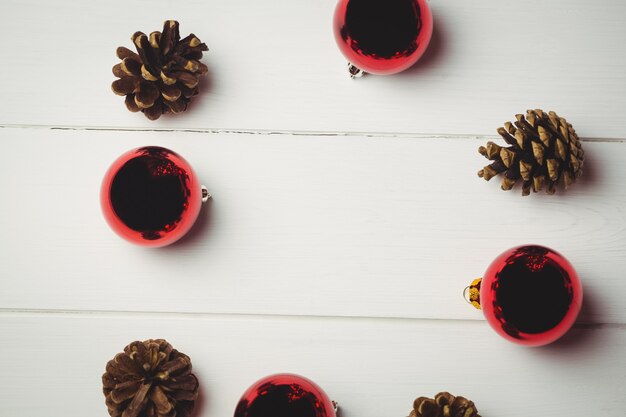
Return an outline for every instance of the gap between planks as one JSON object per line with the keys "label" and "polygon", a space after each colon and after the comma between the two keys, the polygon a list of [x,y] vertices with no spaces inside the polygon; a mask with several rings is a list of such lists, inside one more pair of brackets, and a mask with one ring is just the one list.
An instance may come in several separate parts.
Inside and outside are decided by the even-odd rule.
{"label": "gap between planks", "polygon": [[[40,317],[61,316],[111,318],[130,316],[137,318],[199,319],[205,320],[213,318],[247,319],[254,320],[262,319],[281,320],[289,320],[293,319],[306,320],[360,321],[381,322],[401,321],[406,322],[437,322],[460,323],[472,325],[487,325],[486,321],[482,319],[419,318],[402,317],[352,316],[312,315],[280,314],[219,313],[188,312],[146,311],[118,310],[82,310],[60,309],[28,309],[0,308],[0,318],[9,317]],[[626,329],[626,323],[582,323],[574,323],[574,328],[585,329],[615,329],[622,330]]]}
{"label": "gap between planks", "polygon": [[[159,128],[116,127],[96,126],[73,126],[51,125],[36,125],[2,124],[0,129],[33,129],[79,131],[108,131],[131,132],[180,133],[203,134],[240,134],[264,136],[281,136],[336,137],[392,138],[413,139],[429,138],[434,139],[449,139],[486,140],[500,139],[499,135],[463,134],[414,133],[388,132],[370,132],[348,131],[339,132],[329,131],[274,130],[217,128],[213,129],[193,128],[169,128],[165,127]],[[617,143],[626,142],[626,138],[583,137],[579,139],[584,142]]]}

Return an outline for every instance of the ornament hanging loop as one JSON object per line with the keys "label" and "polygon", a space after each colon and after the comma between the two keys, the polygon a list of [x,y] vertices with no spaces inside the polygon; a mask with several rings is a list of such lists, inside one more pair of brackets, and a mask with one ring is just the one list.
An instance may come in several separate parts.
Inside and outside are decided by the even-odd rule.
{"label": "ornament hanging loop", "polygon": [[470,287],[469,285],[465,287],[463,291],[463,297],[468,304],[472,304],[471,303],[469,296],[469,291]]}
{"label": "ornament hanging loop", "polygon": [[364,71],[355,66],[349,62],[348,62],[347,66],[349,74],[351,79],[363,77]]}

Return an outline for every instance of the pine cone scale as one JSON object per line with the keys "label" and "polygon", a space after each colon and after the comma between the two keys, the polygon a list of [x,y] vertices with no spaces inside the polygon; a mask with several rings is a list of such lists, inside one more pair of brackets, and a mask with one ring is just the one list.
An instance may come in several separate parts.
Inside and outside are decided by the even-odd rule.
{"label": "pine cone scale", "polygon": [[128,76],[142,76],[142,71],[143,65],[138,61],[128,57],[122,59],[122,62],[118,65],[120,65],[123,72]]}
{"label": "pine cone scale", "polygon": [[137,417],[145,408],[149,400],[148,393],[151,387],[151,383],[145,383],[141,385],[128,405],[124,410],[121,417]]}
{"label": "pine cone scale", "polygon": [[169,20],[165,22],[164,21],[164,25],[160,42],[160,48],[164,56],[167,56],[170,52],[180,40],[179,29],[179,25],[177,21]]}
{"label": "pine cone scale", "polygon": [[168,382],[165,386],[169,389],[176,391],[181,391],[182,393],[189,392],[193,393],[195,396],[195,390],[198,386],[198,382],[195,376],[189,375],[183,376],[170,378]]}
{"label": "pine cone scale", "polygon": [[209,50],[208,49],[205,44],[201,44],[205,47],[201,49],[197,48],[190,49],[189,51],[183,53],[190,59],[192,59],[198,61],[202,58],[203,54],[203,51]]}
{"label": "pine cone scale", "polygon": [[164,84],[167,85],[172,85],[176,83],[177,82],[176,78],[175,78],[169,74],[167,74],[163,71],[160,72],[160,77]]}
{"label": "pine cone scale", "polygon": [[[187,86],[181,83],[177,83],[177,86],[181,91],[184,98],[188,99],[196,95],[197,93],[197,89],[187,87]],[[189,102],[185,99],[185,103]]]}
{"label": "pine cone scale", "polygon": [[134,93],[137,91],[140,85],[139,81],[134,77],[126,77],[114,81],[112,84],[112,89],[115,94],[120,95],[126,95]]}
{"label": "pine cone scale", "polygon": [[141,367],[137,365],[134,361],[123,353],[119,353],[114,359],[107,364],[107,372],[112,374],[117,373],[122,373],[130,375],[134,375],[139,373],[142,371]]}
{"label": "pine cone scale", "polygon": [[154,86],[150,84],[144,84],[139,91],[135,93],[135,102],[139,108],[144,109],[150,108],[154,105],[160,94],[158,89]]}
{"label": "pine cone scale", "polygon": [[168,100],[164,101],[165,106],[169,109],[168,110],[175,114],[177,114],[185,111],[187,106],[182,97],[181,98],[175,101],[170,101]]}
{"label": "pine cone scale", "polygon": [[187,56],[185,55],[192,53],[200,52],[208,50],[208,47],[203,43],[192,33],[183,39],[176,45],[175,49],[176,53]]}
{"label": "pine cone scale", "polygon": [[115,385],[114,389],[110,393],[111,398],[114,403],[119,404],[125,401],[130,399],[135,396],[142,384],[142,380],[134,380],[120,383]]}
{"label": "pine cone scale", "polygon": [[188,72],[180,71],[173,71],[169,74],[177,79],[177,81],[189,88],[192,89],[196,87],[199,81],[198,77]]}
{"label": "pine cone scale", "polygon": [[149,72],[158,74],[158,70],[161,66],[160,51],[153,48],[148,38],[144,33],[139,32],[135,34],[138,36],[134,40],[138,54],[142,61],[144,66],[149,70]]}
{"label": "pine cone scale", "polygon": [[181,401],[194,401],[197,399],[197,395],[189,391],[175,391],[170,393],[169,392],[169,397],[174,400]]}
{"label": "pine cone scale", "polygon": [[120,64],[116,64],[116,65],[112,67],[112,72],[116,77],[120,78],[124,77],[128,75],[122,68],[121,62]]}
{"label": "pine cone scale", "polygon": [[155,51],[160,52],[160,48],[159,41],[160,43],[161,32],[155,31],[154,31],[150,33],[149,37],[149,41],[151,46]]}
{"label": "pine cone scale", "polygon": [[505,148],[501,148],[499,154],[500,158],[505,166],[505,167],[509,168],[512,166],[516,156],[514,152],[512,150]]}
{"label": "pine cone scale", "polygon": [[141,109],[137,106],[135,102],[135,98],[134,94],[130,94],[126,96],[125,103],[129,111],[134,112],[139,112]]}
{"label": "pine cone scale", "polygon": [[162,372],[168,375],[175,376],[182,374],[186,374],[190,365],[189,358],[180,357],[169,361],[162,365],[161,368]]}
{"label": "pine cone scale", "polygon": [[116,52],[116,56],[120,59],[124,59],[128,58],[138,62],[142,62],[140,58],[136,53],[129,49],[122,46],[121,46],[117,48]]}
{"label": "pine cone scale", "polygon": [[538,142],[532,142],[531,147],[532,145],[532,153],[535,159],[539,165],[543,165],[544,152],[544,148],[542,144]]}
{"label": "pine cone scale", "polygon": [[140,71],[141,69],[141,76],[145,79],[143,80],[152,81],[156,81],[158,80],[157,76],[153,75],[146,67],[145,65],[142,65]]}
{"label": "pine cone scale", "polygon": [[167,395],[163,391],[160,387],[156,386],[152,392],[150,398],[152,402],[157,415],[161,416],[170,415],[175,415],[175,410]]}
{"label": "pine cone scale", "polygon": [[550,144],[551,139],[552,139],[550,135],[545,129],[543,126],[539,126],[538,131],[539,137],[544,146],[548,147]]}
{"label": "pine cone scale", "polygon": [[175,101],[179,99],[182,94],[181,90],[176,86],[174,85],[163,85],[161,88],[161,94],[164,99],[168,101]]}

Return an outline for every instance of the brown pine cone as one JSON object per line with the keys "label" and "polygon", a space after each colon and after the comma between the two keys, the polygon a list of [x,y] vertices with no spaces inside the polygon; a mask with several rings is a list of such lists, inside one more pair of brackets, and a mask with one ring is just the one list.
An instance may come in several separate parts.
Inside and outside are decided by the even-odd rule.
{"label": "brown pine cone", "polygon": [[410,412],[410,417],[480,417],[473,402],[461,396],[456,397],[447,392],[439,392],[434,399],[423,397],[419,397],[415,400],[413,405],[414,409]]}
{"label": "brown pine cone", "polygon": [[517,121],[512,124],[508,121],[504,127],[499,127],[498,132],[510,146],[502,147],[492,142],[488,142],[486,147],[480,146],[479,152],[493,162],[478,172],[478,176],[488,180],[500,173],[504,173],[501,189],[510,191],[518,180],[522,179],[522,195],[529,195],[531,187],[535,193],[545,187],[548,194],[554,194],[556,190],[556,185],[560,184],[565,189],[581,175],[584,158],[584,153],[580,141],[571,124],[552,111],[546,114],[541,110],[527,110],[526,118],[521,114],[516,115]]}
{"label": "brown pine cone", "polygon": [[149,120],[156,120],[165,112],[179,113],[185,111],[192,97],[198,94],[199,77],[208,73],[208,67],[199,61],[208,47],[192,34],[180,40],[178,21],[169,20],[164,23],[163,32],[153,31],[148,38],[143,32],[137,32],[131,37],[138,54],[124,47],[119,47],[115,53],[123,61],[113,67],[113,74],[119,78],[112,83],[112,89],[115,94],[127,96],[125,102],[128,109],[133,112],[142,111]]}
{"label": "brown pine cone", "polygon": [[174,349],[167,341],[160,339],[143,341],[135,341],[124,348],[124,352],[119,353],[107,363],[106,370],[102,377],[104,393],[108,410],[111,417],[186,417],[190,415],[198,395],[198,380],[191,372],[192,367],[190,358]]}

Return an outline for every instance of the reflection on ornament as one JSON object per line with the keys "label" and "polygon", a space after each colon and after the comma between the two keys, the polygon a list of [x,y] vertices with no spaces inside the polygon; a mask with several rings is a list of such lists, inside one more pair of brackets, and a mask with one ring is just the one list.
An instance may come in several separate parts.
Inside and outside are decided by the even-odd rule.
{"label": "reflection on ornament", "polygon": [[340,50],[349,62],[349,71],[352,77],[360,76],[362,71],[374,74],[392,74],[405,70],[414,64],[424,53],[432,36],[433,21],[431,12],[426,0],[340,0],[334,13],[334,35]]}
{"label": "reflection on ornament", "polygon": [[513,248],[502,253],[491,263],[482,279],[474,280],[466,290],[466,296],[471,304],[482,310],[489,324],[504,338],[523,345],[532,346],[544,345],[555,341],[567,332],[574,323],[582,305],[582,287],[574,268],[562,255],[551,249],[536,245],[528,245]]}
{"label": "reflection on ornament", "polygon": [[336,417],[336,405],[317,384],[307,378],[293,374],[275,374],[261,379],[247,389],[236,406],[234,417]]}
{"label": "reflection on ornament", "polygon": [[105,218],[112,229],[119,235],[130,242],[145,246],[157,247],[168,245],[179,239],[189,231],[199,214],[202,202],[209,198],[208,192],[200,184],[191,166],[182,157],[170,150],[159,147],[150,146],[134,149],[122,155],[111,165],[104,178],[101,189],[101,205]]}

